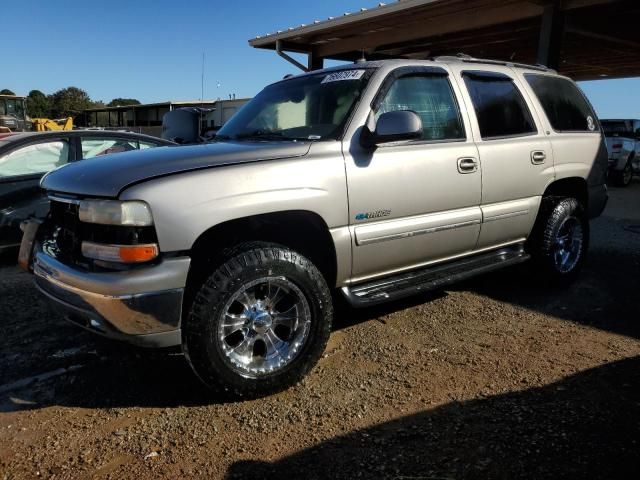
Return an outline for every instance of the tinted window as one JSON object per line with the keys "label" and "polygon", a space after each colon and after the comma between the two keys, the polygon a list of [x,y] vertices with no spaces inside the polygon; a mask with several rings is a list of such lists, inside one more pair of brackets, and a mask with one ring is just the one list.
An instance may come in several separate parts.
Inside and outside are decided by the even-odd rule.
{"label": "tinted window", "polygon": [[0,158],[0,177],[35,174],[47,172],[68,162],[68,142],[59,140],[56,141],[25,146],[14,151]]}
{"label": "tinted window", "polygon": [[614,120],[602,120],[601,124],[603,131],[608,135],[628,135],[632,134],[631,122],[624,121],[622,120],[618,121]]}
{"label": "tinted window", "polygon": [[526,79],[538,98],[549,120],[553,129],[560,132],[565,131],[598,131],[596,116],[585,97],[575,84],[568,80],[562,78],[536,74],[525,74]]}
{"label": "tinted window", "polygon": [[465,138],[464,130],[457,104],[454,98],[453,92],[446,76],[422,75],[411,75],[398,78],[393,83],[376,109],[375,116],[376,121],[381,114],[392,111],[403,110],[412,110],[422,119],[423,132],[422,140],[434,140],[457,139]]}
{"label": "tinted window", "polygon": [[464,79],[473,103],[479,125],[482,138],[514,136],[535,133],[536,129],[529,110],[521,94],[511,79],[504,75],[482,72],[464,72]]}
{"label": "tinted window", "polygon": [[136,150],[138,147],[136,140],[129,140],[114,138],[81,138],[82,150],[82,158],[87,159],[108,154],[124,152],[125,151]]}

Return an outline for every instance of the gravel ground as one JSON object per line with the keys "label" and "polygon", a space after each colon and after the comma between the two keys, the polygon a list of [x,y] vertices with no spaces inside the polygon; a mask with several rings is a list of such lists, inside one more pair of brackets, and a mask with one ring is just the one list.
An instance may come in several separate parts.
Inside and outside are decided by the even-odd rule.
{"label": "gravel ground", "polygon": [[307,379],[295,388],[264,399],[231,402],[209,395],[197,382],[180,354],[139,350],[98,338],[62,321],[38,296],[29,278],[6,259],[0,271],[0,480],[31,478],[107,479],[196,478],[396,478],[445,479],[640,478],[640,228],[640,181],[625,189],[613,189],[605,215],[592,223],[592,244],[588,264],[579,281],[567,290],[554,290],[530,278],[526,265],[471,280],[442,291],[362,312],[340,307],[327,353]]}

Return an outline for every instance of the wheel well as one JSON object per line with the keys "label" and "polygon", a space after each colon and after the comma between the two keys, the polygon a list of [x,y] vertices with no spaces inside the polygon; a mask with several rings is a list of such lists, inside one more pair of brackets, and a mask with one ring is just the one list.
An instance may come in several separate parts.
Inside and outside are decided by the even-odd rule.
{"label": "wheel well", "polygon": [[[318,214],[308,211],[284,211],[231,220],[214,226],[202,233],[194,243],[191,250],[192,261],[187,281],[188,286],[199,285],[222,260],[220,254],[223,250],[245,242],[258,241],[276,243],[287,247],[307,257],[322,273],[330,287],[335,285],[336,273],[336,256],[335,247],[327,225]],[[189,296],[195,292],[187,292],[185,302],[190,301]]]}
{"label": "wheel well", "polygon": [[578,177],[571,177],[554,181],[554,182],[549,185],[543,195],[543,197],[557,196],[564,197],[569,197],[576,198],[586,210],[588,206],[588,190],[586,181],[582,178]]}

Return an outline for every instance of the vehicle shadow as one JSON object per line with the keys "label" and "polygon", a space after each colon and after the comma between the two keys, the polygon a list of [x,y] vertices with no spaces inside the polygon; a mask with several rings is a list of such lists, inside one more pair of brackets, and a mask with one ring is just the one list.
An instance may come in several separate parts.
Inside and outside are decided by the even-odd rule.
{"label": "vehicle shadow", "polygon": [[16,265],[18,256],[19,248],[17,247],[10,247],[0,251],[0,267],[5,266],[9,266]]}
{"label": "vehicle shadow", "polygon": [[[65,321],[41,299],[35,313],[33,303],[28,311],[37,319],[27,324],[27,318],[20,318],[20,307],[14,320],[0,326],[0,412],[6,411],[44,408],[51,405],[61,405],[91,408],[195,406],[238,402],[244,399],[209,391],[199,382],[178,348],[159,350],[139,348],[97,336]],[[334,330],[344,329],[356,324],[380,318],[400,308],[410,308],[445,294],[439,293],[422,295],[394,304],[359,310],[350,309],[339,301],[334,321]],[[60,373],[42,381],[33,373],[40,374],[51,372]],[[19,342],[9,341],[20,328],[24,328]],[[4,330],[11,331],[12,335],[1,335]],[[32,380],[22,384],[26,376]],[[26,341],[27,337],[38,341]]]}
{"label": "vehicle shadow", "polygon": [[335,331],[346,329],[358,324],[374,320],[385,323],[384,316],[391,314],[398,311],[411,308],[443,298],[447,297],[446,291],[442,290],[435,290],[418,294],[410,297],[389,302],[374,306],[362,308],[354,308],[348,305],[346,301],[338,291],[334,296],[334,317],[332,330]]}
{"label": "vehicle shadow", "polygon": [[453,479],[498,479],[587,478],[591,479],[640,478],[640,457],[638,453],[640,434],[640,357],[634,357],[582,372],[546,386],[463,402],[454,402],[333,438],[272,463],[249,460],[236,462],[227,471],[226,479],[326,478]]}
{"label": "vehicle shadow", "polygon": [[535,274],[529,263],[472,279],[450,287],[449,291],[471,291],[500,302],[505,302],[568,321],[634,338],[640,338],[640,302],[638,298],[640,263],[640,235],[625,228],[629,222],[622,222],[604,218],[599,220],[592,232],[592,242],[584,269],[575,282],[567,286],[548,284],[545,279]]}

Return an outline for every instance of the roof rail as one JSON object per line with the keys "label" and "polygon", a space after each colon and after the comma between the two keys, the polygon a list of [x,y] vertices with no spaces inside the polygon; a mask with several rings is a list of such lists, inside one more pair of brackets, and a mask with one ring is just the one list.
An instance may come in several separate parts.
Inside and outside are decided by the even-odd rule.
{"label": "roof rail", "polygon": [[553,73],[557,73],[555,70],[540,64],[533,65],[515,62],[487,59],[476,58],[466,54],[460,53],[454,56],[437,56],[433,58],[434,61],[449,62],[458,61],[456,62],[475,63],[497,65],[501,65],[511,67],[524,68],[547,72]]}

